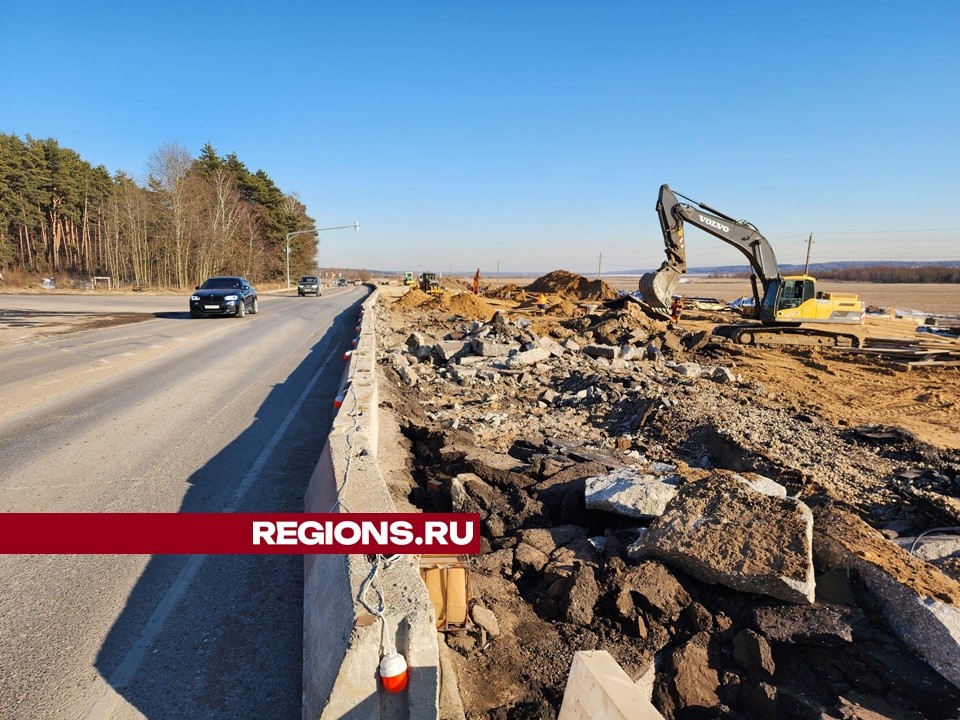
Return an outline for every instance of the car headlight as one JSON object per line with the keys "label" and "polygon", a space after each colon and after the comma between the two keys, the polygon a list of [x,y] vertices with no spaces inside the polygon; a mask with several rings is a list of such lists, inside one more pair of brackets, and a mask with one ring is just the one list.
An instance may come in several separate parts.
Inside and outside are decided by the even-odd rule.
{"label": "car headlight", "polygon": [[190,299],[192,301],[196,302],[200,300],[200,297],[197,295],[192,295]]}
{"label": "car headlight", "polygon": [[237,295],[229,295],[224,298],[227,301],[235,301],[239,298],[238,297]]}

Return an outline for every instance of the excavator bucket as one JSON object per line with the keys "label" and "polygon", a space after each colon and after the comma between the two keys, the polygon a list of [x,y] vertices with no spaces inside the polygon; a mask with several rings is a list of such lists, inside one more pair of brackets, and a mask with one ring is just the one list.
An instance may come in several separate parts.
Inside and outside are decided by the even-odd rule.
{"label": "excavator bucket", "polygon": [[639,291],[644,302],[654,310],[666,316],[670,316],[670,308],[674,290],[678,284],[681,274],[672,268],[664,267],[657,271],[644,274],[639,281]]}

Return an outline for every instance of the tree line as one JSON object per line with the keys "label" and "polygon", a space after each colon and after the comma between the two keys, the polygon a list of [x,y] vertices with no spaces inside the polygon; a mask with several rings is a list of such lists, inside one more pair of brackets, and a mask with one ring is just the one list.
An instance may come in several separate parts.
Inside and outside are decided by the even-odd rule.
{"label": "tree line", "polygon": [[[262,169],[252,173],[234,153],[221,157],[208,142],[196,159],[179,143],[161,145],[147,160],[147,177],[143,185],[121,170],[112,177],[103,165],[93,167],[76,152],[62,146],[54,139],[37,139],[0,133],[0,269],[12,275],[110,276],[114,283],[144,287],[191,287],[216,274],[242,275],[254,282],[280,281],[286,275],[286,235],[297,230],[316,230],[315,221],[307,215],[305,206],[292,194],[284,194]],[[300,234],[290,239],[290,273],[296,276],[316,270],[317,235]]]}
{"label": "tree line", "polygon": [[822,269],[816,273],[819,279],[879,283],[922,283],[926,284],[947,283],[960,283],[960,266],[938,265],[904,266],[874,265],[875,266],[854,267],[827,271]]}
{"label": "tree line", "polygon": [[[828,269],[824,268],[811,268],[809,273],[821,280],[828,280],[890,284],[897,283],[942,284],[960,284],[960,264],[931,264],[914,266],[906,265],[878,264],[877,265],[861,266]],[[723,273],[714,273],[709,276],[719,278],[736,277],[750,277],[749,269],[745,269],[741,272]],[[802,267],[789,266],[780,268],[784,274],[795,275],[804,273]]]}

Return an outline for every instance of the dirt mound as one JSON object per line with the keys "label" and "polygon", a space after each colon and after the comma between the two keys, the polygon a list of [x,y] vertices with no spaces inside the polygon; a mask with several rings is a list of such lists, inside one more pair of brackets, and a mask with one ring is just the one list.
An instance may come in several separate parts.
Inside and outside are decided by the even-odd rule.
{"label": "dirt mound", "polygon": [[603,300],[616,298],[618,293],[601,280],[588,280],[582,276],[562,270],[557,270],[539,278],[525,288],[528,292],[545,293],[555,293],[577,300]]}
{"label": "dirt mound", "polygon": [[551,310],[551,314],[560,314],[567,317],[572,317],[576,314],[577,308],[575,304],[564,298],[561,298]]}
{"label": "dirt mound", "polygon": [[409,309],[418,307],[432,299],[430,295],[416,288],[412,288],[393,304],[399,309]]}
{"label": "dirt mound", "polygon": [[486,321],[491,319],[497,311],[492,306],[480,297],[468,292],[451,295],[445,295],[438,299],[444,308],[455,314],[468,319],[482,320]]}

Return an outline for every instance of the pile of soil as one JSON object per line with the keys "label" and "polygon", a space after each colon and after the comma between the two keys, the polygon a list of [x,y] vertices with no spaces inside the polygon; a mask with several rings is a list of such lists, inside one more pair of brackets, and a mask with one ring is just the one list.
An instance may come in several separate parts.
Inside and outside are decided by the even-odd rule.
{"label": "pile of soil", "polygon": [[539,278],[525,288],[528,292],[539,293],[555,293],[574,300],[606,300],[618,297],[618,293],[612,288],[601,280],[588,280],[582,276],[562,270],[556,270]]}
{"label": "pile of soil", "polygon": [[423,309],[432,310],[441,308],[454,314],[467,319],[488,321],[494,316],[497,310],[480,297],[471,293],[461,293],[455,294],[445,293],[444,295],[433,298]]}
{"label": "pile of soil", "polygon": [[431,300],[432,296],[424,292],[417,288],[412,288],[393,304],[398,309],[404,310],[418,307]]}

